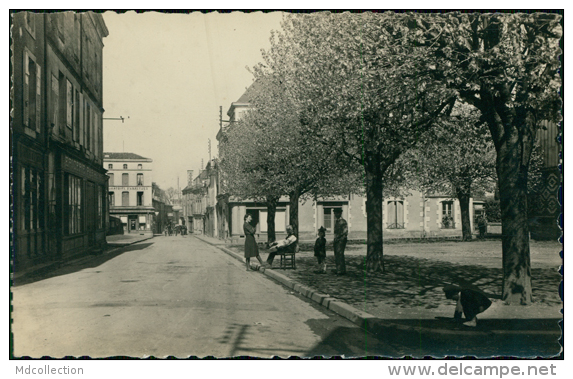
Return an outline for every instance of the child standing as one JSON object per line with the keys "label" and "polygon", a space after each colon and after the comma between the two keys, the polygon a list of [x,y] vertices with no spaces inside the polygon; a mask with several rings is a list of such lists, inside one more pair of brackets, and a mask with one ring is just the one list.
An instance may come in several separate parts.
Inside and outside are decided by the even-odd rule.
{"label": "child standing", "polygon": [[322,225],[318,231],[318,237],[316,240],[314,248],[314,256],[317,257],[318,264],[317,269],[314,273],[326,273],[326,244],[325,233],[326,229]]}

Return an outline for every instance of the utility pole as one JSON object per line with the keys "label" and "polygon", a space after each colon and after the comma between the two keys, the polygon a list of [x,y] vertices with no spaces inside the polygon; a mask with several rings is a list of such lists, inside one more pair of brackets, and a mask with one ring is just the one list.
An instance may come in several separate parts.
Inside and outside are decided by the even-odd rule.
{"label": "utility pole", "polygon": [[[123,124],[125,119],[125,118],[121,116],[117,117],[119,118],[103,118],[103,120],[121,120]],[[128,119],[131,117],[127,116],[127,120]]]}
{"label": "utility pole", "polygon": [[[121,120],[122,123],[124,123],[125,119],[123,116],[119,116],[118,118],[102,118],[102,120]],[[122,151],[125,152],[124,143],[123,139],[122,142]],[[128,119],[131,117],[127,116],[127,119]]]}
{"label": "utility pole", "polygon": [[211,140],[209,137],[208,142],[208,149],[209,157],[209,161],[211,161]]}

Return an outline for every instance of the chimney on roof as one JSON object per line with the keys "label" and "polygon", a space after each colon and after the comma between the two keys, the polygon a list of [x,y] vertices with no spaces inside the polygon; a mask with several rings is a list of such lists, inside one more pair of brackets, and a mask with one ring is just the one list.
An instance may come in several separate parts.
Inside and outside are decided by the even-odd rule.
{"label": "chimney on roof", "polygon": [[192,185],[193,177],[193,170],[187,170],[187,185],[190,186]]}

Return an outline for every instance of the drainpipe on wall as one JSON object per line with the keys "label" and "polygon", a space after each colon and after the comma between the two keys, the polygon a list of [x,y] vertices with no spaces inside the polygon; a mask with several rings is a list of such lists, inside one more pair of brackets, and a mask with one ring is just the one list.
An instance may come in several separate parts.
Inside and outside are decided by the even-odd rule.
{"label": "drainpipe on wall", "polygon": [[422,219],[423,227],[422,234],[422,238],[426,238],[426,213],[425,206],[426,200],[425,193],[426,192],[422,191],[422,200],[423,214]]}

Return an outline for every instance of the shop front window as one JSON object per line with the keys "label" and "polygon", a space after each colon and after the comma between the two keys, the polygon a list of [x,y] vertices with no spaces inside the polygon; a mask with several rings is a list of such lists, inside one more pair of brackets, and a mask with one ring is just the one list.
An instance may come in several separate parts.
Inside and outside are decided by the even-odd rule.
{"label": "shop front window", "polygon": [[82,179],[70,174],[66,174],[67,181],[67,197],[66,201],[67,233],[69,235],[80,233],[83,231],[83,227],[82,223],[83,219],[82,196],[83,195],[82,186]]}

